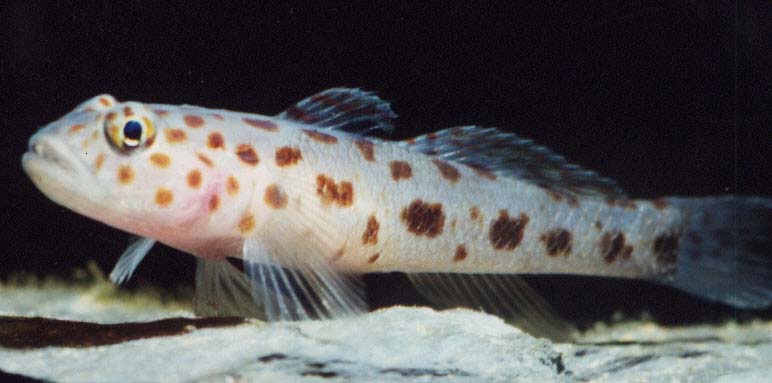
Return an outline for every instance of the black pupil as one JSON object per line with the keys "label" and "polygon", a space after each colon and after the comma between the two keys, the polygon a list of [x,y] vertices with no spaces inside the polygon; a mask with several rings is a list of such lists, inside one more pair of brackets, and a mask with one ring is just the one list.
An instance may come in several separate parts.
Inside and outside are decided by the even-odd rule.
{"label": "black pupil", "polygon": [[134,120],[129,120],[125,125],[123,129],[124,137],[132,140],[139,141],[141,137],[142,131],[142,126],[138,121]]}

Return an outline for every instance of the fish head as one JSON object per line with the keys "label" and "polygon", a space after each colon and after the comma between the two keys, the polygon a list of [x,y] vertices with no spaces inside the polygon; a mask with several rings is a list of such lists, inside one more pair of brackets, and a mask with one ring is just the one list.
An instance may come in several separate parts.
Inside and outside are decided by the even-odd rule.
{"label": "fish head", "polygon": [[134,234],[184,246],[192,237],[201,236],[212,219],[212,211],[218,207],[220,192],[225,189],[226,180],[212,164],[212,160],[197,154],[195,137],[169,124],[168,111],[159,112],[150,105],[136,102],[118,102],[110,95],[100,95],[86,101],[58,120],[43,127],[30,138],[28,150],[22,157],[22,167],[37,187],[50,199],[76,212]]}

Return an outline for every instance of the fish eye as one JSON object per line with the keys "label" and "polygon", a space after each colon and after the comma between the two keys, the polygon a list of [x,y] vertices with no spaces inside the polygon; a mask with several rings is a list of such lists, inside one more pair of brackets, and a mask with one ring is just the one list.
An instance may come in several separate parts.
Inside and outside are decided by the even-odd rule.
{"label": "fish eye", "polygon": [[107,114],[104,124],[104,133],[111,145],[121,153],[127,154],[141,147],[149,147],[154,142],[155,134],[155,129],[151,119],[145,115],[135,108],[132,112],[130,116],[121,116],[117,113],[112,112]]}

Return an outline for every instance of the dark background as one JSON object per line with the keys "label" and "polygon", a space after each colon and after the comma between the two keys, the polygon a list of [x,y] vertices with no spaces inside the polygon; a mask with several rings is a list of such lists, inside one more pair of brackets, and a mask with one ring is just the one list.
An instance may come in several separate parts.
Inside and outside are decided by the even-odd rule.
{"label": "dark background", "polygon": [[[771,126],[772,2],[760,1],[739,2],[670,1],[657,3],[551,5],[547,2],[491,2],[484,4],[401,5],[395,2],[358,2],[354,5],[311,5],[299,3],[259,6],[250,3],[164,6],[148,1],[80,5],[59,2],[38,6],[15,0],[0,6],[1,172],[0,279],[21,271],[66,276],[92,258],[108,273],[128,242],[127,235],[79,216],[47,200],[24,175],[19,164],[28,137],[42,125],[63,115],[78,103],[104,91],[124,100],[198,105],[273,115],[303,97],[333,86],[354,86],[376,91],[399,113],[398,139],[454,125],[477,124],[496,126],[530,137],[586,167],[617,180],[632,196],[740,194],[772,195]],[[532,277],[532,281],[564,315],[582,321],[606,318],[617,309],[633,315],[645,309],[665,324],[719,320],[730,316],[751,317],[760,313],[741,312],[647,283],[576,277]],[[151,283],[167,287],[193,284],[193,258],[158,245],[141,265],[130,287]],[[402,277],[388,275],[367,277],[375,305],[419,301]]]}

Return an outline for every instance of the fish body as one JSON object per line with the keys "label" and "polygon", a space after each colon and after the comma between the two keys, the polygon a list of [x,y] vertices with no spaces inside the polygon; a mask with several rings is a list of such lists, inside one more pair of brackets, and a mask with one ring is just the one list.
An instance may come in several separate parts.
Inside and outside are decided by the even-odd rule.
{"label": "fish body", "polygon": [[[725,252],[727,244],[717,245],[710,230],[728,229],[726,205],[734,203],[754,214],[748,222],[749,235],[735,229],[736,239],[749,238],[768,246],[772,204],[761,198],[678,199],[632,200],[611,181],[579,167],[531,141],[495,129],[472,126],[453,128],[403,141],[380,140],[371,133],[392,130],[395,117],[388,104],[371,93],[354,89],[334,88],[303,100],[275,117],[196,107],[120,102],[107,94],[95,97],[33,135],[22,166],[41,191],[55,201],[79,213],[147,239],[144,245],[125,253],[118,281],[128,277],[155,240],[215,263],[227,257],[243,258],[253,298],[261,309],[277,319],[334,316],[338,311],[353,312],[363,304],[355,276],[363,273],[397,271],[418,275],[445,274],[458,276],[562,273],[667,280],[699,294],[700,275],[686,260]],[[752,298],[735,296],[735,302],[770,304],[769,259],[752,254],[762,286]],[[711,287],[711,298],[722,300],[724,285]],[[483,283],[445,280],[445,284]],[[721,207],[711,214],[706,213],[710,206]],[[487,279],[484,286],[499,286]],[[414,280],[419,288],[427,284]]]}

